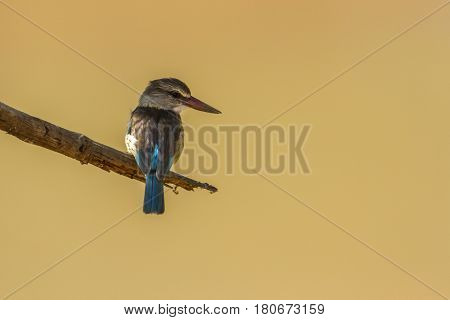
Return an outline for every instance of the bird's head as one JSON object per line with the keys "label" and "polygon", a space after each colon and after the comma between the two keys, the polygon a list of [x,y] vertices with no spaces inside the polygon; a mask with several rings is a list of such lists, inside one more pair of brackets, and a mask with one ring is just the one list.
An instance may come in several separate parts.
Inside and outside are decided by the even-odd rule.
{"label": "bird's head", "polygon": [[165,78],[151,81],[141,96],[139,101],[139,105],[145,107],[151,107],[173,111],[179,113],[186,107],[189,107],[200,111],[219,114],[220,111],[193,97],[189,89],[186,84],[179,80],[174,78]]}

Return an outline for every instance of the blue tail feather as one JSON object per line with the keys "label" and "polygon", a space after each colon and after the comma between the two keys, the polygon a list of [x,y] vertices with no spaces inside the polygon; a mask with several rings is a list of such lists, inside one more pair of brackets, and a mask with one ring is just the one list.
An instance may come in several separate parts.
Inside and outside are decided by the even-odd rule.
{"label": "blue tail feather", "polygon": [[162,214],[164,211],[164,192],[163,183],[158,180],[155,173],[151,173],[146,176],[146,183],[144,199],[144,204],[143,209],[144,213],[151,213]]}

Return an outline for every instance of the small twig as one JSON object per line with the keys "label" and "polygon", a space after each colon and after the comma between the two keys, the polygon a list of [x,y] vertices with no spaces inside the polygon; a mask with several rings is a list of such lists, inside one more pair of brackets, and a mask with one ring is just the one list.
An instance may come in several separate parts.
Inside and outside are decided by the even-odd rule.
{"label": "small twig", "polygon": [[[136,165],[134,158],[130,155],[110,147],[97,142],[79,133],[73,132],[27,114],[10,107],[0,102],[0,129],[24,141],[62,154],[79,161],[82,164],[90,164],[109,172],[111,171],[129,178],[144,182],[145,178]],[[173,172],[169,172],[164,181],[166,185],[171,184],[175,186],[172,190],[176,191],[176,187],[180,187],[186,190],[191,190],[198,188],[207,190],[212,193],[217,192],[217,188],[206,183],[202,183]]]}

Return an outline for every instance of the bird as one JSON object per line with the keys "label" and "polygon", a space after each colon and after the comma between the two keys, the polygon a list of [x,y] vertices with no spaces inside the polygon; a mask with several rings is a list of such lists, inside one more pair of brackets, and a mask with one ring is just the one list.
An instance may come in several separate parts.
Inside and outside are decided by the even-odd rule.
{"label": "bird", "polygon": [[151,81],[140,96],[138,105],[131,113],[125,137],[126,150],[133,155],[138,166],[144,175],[146,180],[143,209],[144,214],[163,214],[165,210],[164,193],[164,177],[180,156],[184,146],[184,131],[180,113],[187,108],[220,115],[220,111],[192,96],[189,87],[183,82],[175,78],[163,78]]}

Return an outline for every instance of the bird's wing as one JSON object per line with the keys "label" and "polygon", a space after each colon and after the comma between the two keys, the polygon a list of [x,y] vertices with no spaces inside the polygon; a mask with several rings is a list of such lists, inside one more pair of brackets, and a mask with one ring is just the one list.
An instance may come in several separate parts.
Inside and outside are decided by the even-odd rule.
{"label": "bird's wing", "polygon": [[174,159],[174,163],[176,163],[181,155],[182,152],[184,147],[184,130],[182,126],[180,124],[180,132],[179,137],[176,144]]}
{"label": "bird's wing", "polygon": [[134,144],[135,153],[134,153],[136,161],[139,167],[144,174],[149,174],[151,170],[156,170],[157,161],[155,161],[155,155],[157,157],[159,152],[158,147],[158,131],[157,122],[155,118],[148,114],[142,108],[138,108],[131,114],[129,134],[128,140],[133,140]]}
{"label": "bird's wing", "polygon": [[160,178],[164,177],[168,172],[176,159],[177,154],[179,147],[179,142],[182,137],[181,132],[182,130],[180,121],[172,116],[166,117],[160,117],[158,124],[158,144],[159,148],[157,170],[157,177]]}

